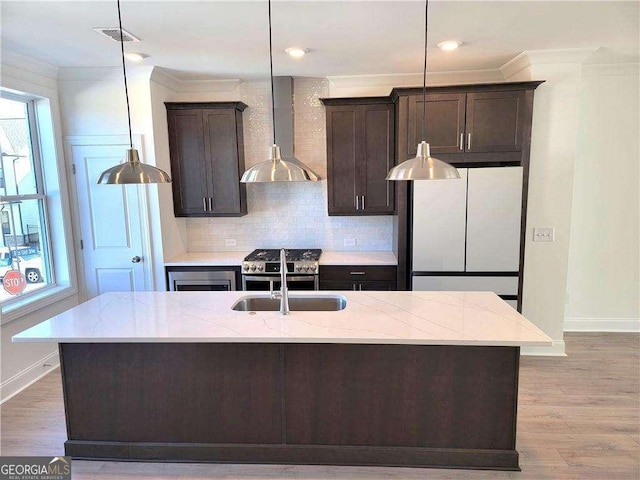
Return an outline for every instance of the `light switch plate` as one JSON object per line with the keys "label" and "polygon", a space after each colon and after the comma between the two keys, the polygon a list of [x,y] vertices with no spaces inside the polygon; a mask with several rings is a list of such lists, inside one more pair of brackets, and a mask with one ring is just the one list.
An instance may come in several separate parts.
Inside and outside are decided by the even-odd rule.
{"label": "light switch plate", "polygon": [[237,246],[237,243],[236,239],[225,239],[225,246],[229,247],[233,247]]}
{"label": "light switch plate", "polygon": [[354,239],[344,239],[344,246],[355,246],[356,244],[356,240]]}
{"label": "light switch plate", "polygon": [[554,237],[555,229],[552,227],[535,227],[533,230],[533,242],[554,242]]}

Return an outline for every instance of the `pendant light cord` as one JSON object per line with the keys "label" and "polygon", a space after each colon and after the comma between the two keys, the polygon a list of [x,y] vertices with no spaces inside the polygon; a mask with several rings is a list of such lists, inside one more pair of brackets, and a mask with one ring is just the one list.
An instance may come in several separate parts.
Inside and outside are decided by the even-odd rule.
{"label": "pendant light cord", "polygon": [[423,79],[423,108],[422,131],[422,140],[426,142],[426,84],[427,62],[428,49],[427,44],[427,38],[428,16],[428,0],[425,0],[425,23],[424,46],[424,56]]}
{"label": "pendant light cord", "polygon": [[129,100],[127,79],[125,58],[124,49],[124,35],[123,33],[121,17],[120,0],[117,1],[119,27],[122,61],[123,71],[125,91],[127,109],[129,138],[130,144],[130,148],[133,149],[132,136],[130,105]]}
{"label": "pendant light cord", "polygon": [[268,8],[269,30],[269,43],[270,65],[271,98],[272,116],[273,128],[273,144],[276,145],[276,136],[275,113],[274,86],[273,75],[273,65],[272,42],[272,31],[271,8],[271,0],[268,0]]}

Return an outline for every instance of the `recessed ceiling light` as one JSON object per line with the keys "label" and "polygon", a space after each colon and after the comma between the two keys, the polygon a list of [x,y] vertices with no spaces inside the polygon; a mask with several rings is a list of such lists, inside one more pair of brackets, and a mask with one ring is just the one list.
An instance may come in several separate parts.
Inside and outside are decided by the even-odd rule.
{"label": "recessed ceiling light", "polygon": [[150,55],[148,55],[143,53],[131,52],[127,52],[126,54],[125,52],[125,57],[129,60],[135,62],[140,62],[142,61]]}
{"label": "recessed ceiling light", "polygon": [[447,40],[449,41],[444,41],[437,44],[438,47],[443,50],[448,51],[454,50],[458,48],[458,47],[462,45],[462,41],[452,40]]}
{"label": "recessed ceiling light", "polygon": [[296,58],[300,58],[304,56],[305,54],[309,52],[309,49],[304,47],[290,47],[285,50],[286,54],[287,53],[292,57]]}

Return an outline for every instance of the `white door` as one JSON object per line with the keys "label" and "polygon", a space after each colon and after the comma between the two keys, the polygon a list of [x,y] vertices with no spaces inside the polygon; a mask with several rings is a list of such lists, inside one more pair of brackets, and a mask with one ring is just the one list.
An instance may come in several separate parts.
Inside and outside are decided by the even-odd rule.
{"label": "white door", "polygon": [[523,167],[493,167],[469,169],[468,178],[466,270],[470,272],[485,272],[496,271],[515,272],[519,270],[520,235],[521,221]]}
{"label": "white door", "polygon": [[459,168],[461,179],[449,180],[417,181],[413,182],[413,215],[412,228],[413,256],[412,271],[437,271],[462,272],[465,268],[466,199],[467,187],[467,168]]}
{"label": "white door", "polygon": [[123,161],[128,142],[120,137],[93,137],[68,137],[67,142],[69,155],[73,164],[76,201],[75,212],[82,242],[82,259],[87,299],[111,291],[140,291],[149,289],[150,267],[151,262],[146,261],[148,230],[144,185],[97,185],[97,180],[101,172]]}

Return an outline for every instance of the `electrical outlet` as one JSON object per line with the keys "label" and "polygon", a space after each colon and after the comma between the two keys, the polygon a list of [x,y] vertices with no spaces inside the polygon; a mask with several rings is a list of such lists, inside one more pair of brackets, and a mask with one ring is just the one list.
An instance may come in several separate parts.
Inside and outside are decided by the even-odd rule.
{"label": "electrical outlet", "polygon": [[237,246],[237,242],[236,239],[225,239],[225,246],[230,247],[235,247]]}
{"label": "electrical outlet", "polygon": [[350,246],[355,246],[356,244],[356,240],[354,239],[346,239],[345,237],[344,241],[344,245],[345,247]]}
{"label": "electrical outlet", "polygon": [[555,229],[552,227],[537,227],[533,229],[533,242],[554,242],[554,233]]}

